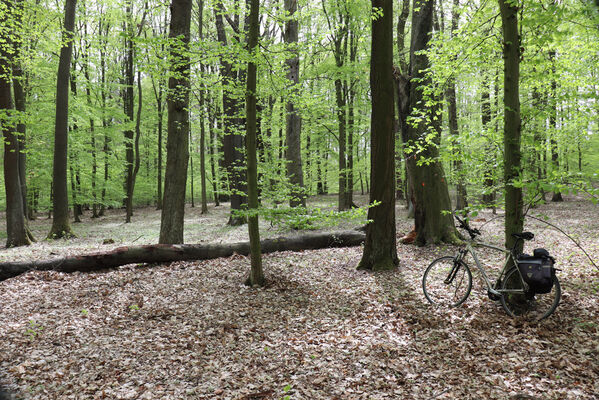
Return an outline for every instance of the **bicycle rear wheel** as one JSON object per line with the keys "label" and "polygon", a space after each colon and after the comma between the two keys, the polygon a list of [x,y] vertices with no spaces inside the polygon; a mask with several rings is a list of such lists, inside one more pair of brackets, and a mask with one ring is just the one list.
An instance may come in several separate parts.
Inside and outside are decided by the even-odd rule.
{"label": "bicycle rear wheel", "polygon": [[457,307],[465,301],[471,292],[472,284],[472,275],[470,269],[464,262],[460,261],[456,263],[454,257],[450,256],[446,256],[435,260],[428,266],[423,276],[422,285],[424,294],[428,301],[432,304],[443,307]]}
{"label": "bicycle rear wheel", "polygon": [[[557,277],[553,276],[553,288],[549,293],[541,294],[535,294],[528,292],[524,292],[523,283],[521,279],[519,271],[515,268],[511,268],[506,274],[505,278],[502,283],[502,290],[507,292],[502,292],[501,303],[507,314],[513,317],[524,317],[535,321],[539,321],[549,316],[554,312],[558,305],[561,297],[561,288]],[[520,293],[509,291],[521,291]]]}

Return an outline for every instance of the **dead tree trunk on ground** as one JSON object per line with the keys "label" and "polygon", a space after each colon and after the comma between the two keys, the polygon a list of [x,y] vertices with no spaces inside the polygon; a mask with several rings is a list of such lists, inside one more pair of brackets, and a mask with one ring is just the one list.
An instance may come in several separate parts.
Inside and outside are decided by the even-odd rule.
{"label": "dead tree trunk on ground", "polygon": [[[78,272],[92,272],[129,264],[144,263],[164,263],[177,261],[204,260],[230,256],[234,254],[248,255],[250,250],[249,242],[239,242],[227,244],[162,244],[138,246],[120,247],[111,251],[39,261],[25,262],[14,262],[0,263],[0,281],[8,279],[29,271],[46,271],[50,270],[67,273]],[[334,247],[350,247],[357,246],[364,242],[365,235],[358,231],[344,231],[329,233],[312,233],[293,238],[283,237],[261,240],[261,250],[262,254],[283,251],[293,251],[310,250]]]}

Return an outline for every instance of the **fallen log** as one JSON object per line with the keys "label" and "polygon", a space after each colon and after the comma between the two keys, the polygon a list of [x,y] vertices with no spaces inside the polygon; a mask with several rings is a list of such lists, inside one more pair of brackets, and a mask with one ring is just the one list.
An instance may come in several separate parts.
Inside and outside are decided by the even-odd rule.
{"label": "fallen log", "polygon": [[[111,251],[92,253],[83,255],[28,262],[10,262],[0,263],[0,281],[11,278],[32,270],[43,271],[51,270],[65,273],[80,272],[91,272],[129,264],[150,263],[162,263],[178,261],[203,260],[231,256],[235,254],[249,255],[249,242],[239,242],[227,244],[163,244],[119,247]],[[261,240],[261,247],[262,253],[269,253],[283,251],[291,251],[310,250],[337,247],[348,247],[357,246],[364,242],[365,234],[358,231],[343,231],[330,233],[311,233],[296,237],[283,237]]]}

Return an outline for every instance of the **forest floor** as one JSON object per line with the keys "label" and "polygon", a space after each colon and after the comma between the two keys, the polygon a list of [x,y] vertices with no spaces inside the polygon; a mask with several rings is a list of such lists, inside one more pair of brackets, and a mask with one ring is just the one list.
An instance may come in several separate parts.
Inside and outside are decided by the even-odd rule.
{"label": "forest floor", "polygon": [[[556,258],[564,298],[553,316],[537,324],[508,317],[498,304],[488,299],[479,274],[475,274],[473,293],[463,306],[449,311],[436,310],[427,304],[421,289],[421,273],[434,258],[455,251],[451,246],[414,247],[397,244],[401,267],[392,272],[370,273],[354,269],[361,257],[361,247],[276,253],[263,256],[267,287],[250,289],[242,284],[249,271],[249,259],[241,256],[198,262],[181,262],[158,266],[126,266],[109,272],[82,274],[32,272],[0,283],[0,381],[23,399],[244,399],[599,399],[599,273],[575,245],[556,230],[531,219],[525,227],[537,235],[525,248],[546,247]],[[160,212],[148,208],[136,210],[133,224],[123,224],[122,210],[114,210],[106,217],[73,225],[80,238],[67,241],[42,241],[26,248],[1,250],[0,260],[32,259],[101,250],[123,245],[157,242]],[[596,261],[599,257],[599,208],[582,199],[567,198],[565,203],[546,205],[531,211],[532,215],[544,215],[577,239]],[[247,227],[226,228],[227,209],[211,207],[208,216],[201,216],[198,209],[189,209],[186,218],[186,243],[247,240]],[[483,240],[501,245],[503,219],[483,211]],[[398,205],[398,237],[412,229],[402,206]],[[50,221],[41,217],[31,225],[38,238],[49,231]],[[493,275],[502,266],[498,256],[482,257]],[[263,225],[263,237],[282,233]],[[114,245],[101,245],[106,237],[116,240]],[[482,220],[471,225],[482,227]],[[333,197],[318,200],[333,202]]]}

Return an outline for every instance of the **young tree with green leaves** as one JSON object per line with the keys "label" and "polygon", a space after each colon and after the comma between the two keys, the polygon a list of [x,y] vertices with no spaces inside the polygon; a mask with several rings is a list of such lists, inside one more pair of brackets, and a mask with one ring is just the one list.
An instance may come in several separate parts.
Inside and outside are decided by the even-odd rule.
{"label": "young tree with green leaves", "polygon": [[258,198],[258,181],[256,148],[257,118],[256,96],[257,66],[256,60],[258,51],[259,19],[259,0],[250,0],[249,26],[248,49],[250,53],[250,60],[247,67],[246,100],[246,142],[247,164],[248,199],[248,209],[250,213],[248,220],[248,228],[250,243],[251,271],[245,284],[251,286],[263,286],[265,282],[262,266],[259,227],[259,221],[257,212],[259,207]]}

